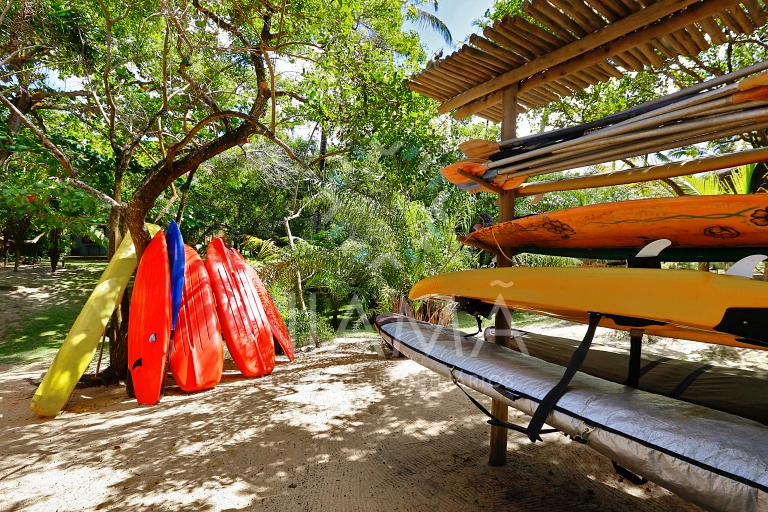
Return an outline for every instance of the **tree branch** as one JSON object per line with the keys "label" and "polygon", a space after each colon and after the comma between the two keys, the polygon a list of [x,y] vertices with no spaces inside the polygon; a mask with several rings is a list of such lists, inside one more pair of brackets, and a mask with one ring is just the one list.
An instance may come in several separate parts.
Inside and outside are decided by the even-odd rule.
{"label": "tree branch", "polygon": [[0,103],[2,103],[28,127],[40,140],[43,146],[49,150],[66,171],[69,177],[63,180],[90,193],[114,208],[122,209],[122,205],[118,203],[112,198],[78,179],[78,174],[72,166],[65,154],[53,143],[49,139],[38,127],[16,108],[14,104],[2,95],[0,93]]}
{"label": "tree branch", "polygon": [[101,192],[87,184],[77,179],[70,177],[60,180],[70,184],[76,187],[88,192],[102,201],[119,210],[121,210],[125,207],[108,195]]}
{"label": "tree branch", "polygon": [[313,160],[312,159],[311,165],[317,164],[317,163],[330,157],[342,154],[348,153],[352,150],[346,149],[342,149],[344,150],[339,150],[319,156]]}
{"label": "tree branch", "polygon": [[290,91],[275,91],[274,94],[275,97],[290,97],[300,102],[305,103],[309,100],[308,99],[294,92]]}

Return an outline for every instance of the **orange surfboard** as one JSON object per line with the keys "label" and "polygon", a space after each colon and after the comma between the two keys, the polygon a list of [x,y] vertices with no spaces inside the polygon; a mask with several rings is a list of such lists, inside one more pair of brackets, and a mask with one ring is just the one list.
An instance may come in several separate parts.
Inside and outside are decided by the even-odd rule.
{"label": "orange surfboard", "polygon": [[238,369],[245,377],[255,377],[272,373],[275,363],[275,355],[271,332],[259,301],[258,294],[246,269],[237,264],[237,260],[231,250],[226,247],[220,238],[215,238],[208,246],[205,265],[208,270],[217,304],[217,311],[227,347]]}
{"label": "orange surfboard", "polygon": [[735,261],[743,257],[768,250],[768,194],[698,196],[635,200],[600,204],[568,209],[524,217],[475,231],[467,238],[494,247],[514,247],[516,252],[529,252],[567,256],[618,259],[635,254],[638,250],[654,240],[665,238],[672,242],[672,246],[661,252],[660,258],[665,261]]}
{"label": "orange surfboard", "polygon": [[223,370],[223,341],[221,335],[221,330],[216,311],[216,304],[208,273],[202,260],[195,250],[185,244],[185,276],[178,321],[171,349],[171,371],[176,382],[183,391],[192,392],[213,388],[220,382]]}
{"label": "orange surfboard", "polygon": [[252,279],[255,288],[261,301],[262,306],[270,327],[272,333],[274,337],[280,345],[290,361],[293,361],[295,356],[293,346],[290,335],[274,302],[268,292],[264,284],[254,269],[252,268],[238,251],[233,250],[235,257],[241,260]]}
{"label": "orange surfboard", "polygon": [[136,273],[129,312],[128,337],[128,364],[135,396],[139,404],[153,405],[158,403],[167,374],[167,355],[171,330],[171,285],[167,243],[163,231],[158,231],[147,247],[142,256]]}

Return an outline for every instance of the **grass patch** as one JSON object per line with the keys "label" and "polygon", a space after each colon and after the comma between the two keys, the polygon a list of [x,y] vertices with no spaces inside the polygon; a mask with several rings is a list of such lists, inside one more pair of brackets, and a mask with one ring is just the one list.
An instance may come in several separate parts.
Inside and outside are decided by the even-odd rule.
{"label": "grass patch", "polygon": [[65,307],[52,307],[21,317],[21,327],[10,329],[0,341],[0,364],[27,364],[38,361],[53,358],[61,345],[82,308],[83,304],[78,305],[69,305]]}
{"label": "grass patch", "polygon": [[51,360],[55,355],[105,268],[106,263],[80,263],[70,264],[54,273],[44,265],[23,266],[18,273],[9,268],[0,269],[0,286],[16,289],[0,294],[0,309],[17,313],[6,320],[8,327],[0,332],[0,364],[21,365],[43,360]]}

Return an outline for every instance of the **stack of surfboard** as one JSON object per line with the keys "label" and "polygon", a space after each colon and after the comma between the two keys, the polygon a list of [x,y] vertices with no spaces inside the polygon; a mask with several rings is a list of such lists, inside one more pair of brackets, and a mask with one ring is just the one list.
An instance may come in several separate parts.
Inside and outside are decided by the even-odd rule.
{"label": "stack of surfboard", "polygon": [[[292,362],[294,355],[291,339],[273,301],[256,273],[238,252],[227,248],[221,239],[215,239],[209,244],[205,264],[194,249],[184,244],[178,227],[173,220],[165,234],[156,226],[148,225],[152,240],[146,249],[136,272],[129,315],[128,334],[129,393],[133,393],[140,404],[156,404],[162,396],[168,370],[182,391],[191,392],[213,388],[221,381],[224,359],[223,340],[238,368],[247,378],[270,374],[275,366],[274,338]],[[136,268],[136,252],[128,234],[113,257],[68,335],[30,403],[30,409],[41,417],[54,417],[65,406],[75,386],[94,356],[98,343]]]}
{"label": "stack of surfboard", "polygon": [[[460,148],[469,158],[442,169],[441,173],[447,180],[463,189],[473,192],[495,187],[507,190],[518,188],[528,177],[620,160],[751,132],[768,128],[768,71],[768,60],[659,99],[641,104],[627,110],[589,123],[500,142],[473,140],[461,144]],[[684,171],[663,176],[685,175]],[[765,158],[758,156],[752,162],[760,161]],[[751,76],[747,76],[758,71],[764,72]]]}
{"label": "stack of surfboard", "polygon": [[[529,426],[512,425],[496,418],[473,399],[490,418],[488,422],[525,433],[534,443],[546,433],[559,431],[611,458],[620,472],[641,483],[645,477],[699,505],[712,510],[762,510],[768,508],[768,471],[764,462],[768,456],[768,411],[758,397],[768,390],[768,374],[717,368],[658,357],[642,358],[638,350],[635,363],[632,354],[590,349],[596,326],[629,331],[636,340],[645,334],[768,351],[768,284],[751,278],[755,265],[767,256],[755,255],[736,263],[727,274],[654,268],[565,267],[527,267],[484,269],[444,274],[422,280],[411,289],[410,299],[457,300],[468,313],[489,317],[500,308],[525,311],[589,325],[583,341],[575,342],[512,330],[510,347],[495,344],[497,332],[490,330],[484,339],[396,315],[380,315],[375,322],[383,338],[394,350],[435,371],[452,378],[458,386],[466,386],[532,416]],[[635,384],[630,383],[633,366],[637,368]],[[658,261],[658,257],[641,255],[637,258]],[[555,428],[543,429],[545,423]]]}
{"label": "stack of surfboard", "polygon": [[[588,325],[584,339],[580,342],[510,330],[509,334],[488,330],[483,338],[392,314],[378,316],[376,324],[385,342],[398,352],[431,369],[452,378],[459,387],[466,386],[532,416],[529,426],[512,425],[495,417],[475,399],[469,396],[489,419],[488,423],[525,433],[534,443],[547,433],[562,432],[611,458],[620,472],[640,482],[643,476],[710,510],[768,510],[768,409],[753,398],[768,390],[768,373],[740,371],[640,354],[642,335],[653,335],[756,350],[768,350],[768,283],[752,279],[755,266],[768,256],[768,194],[649,199],[594,205],[524,217],[478,229],[460,241],[495,253],[498,262],[523,252],[608,260],[626,260],[626,268],[591,266],[573,268],[513,267],[465,271],[434,276],[416,283],[409,294],[412,300],[455,300],[465,312],[488,318],[499,311],[519,310]],[[562,169],[546,167],[547,162],[559,162],[564,169],[580,161],[565,149],[578,152],[581,143],[594,142],[610,154],[613,142],[642,140],[649,148],[659,129],[696,138],[692,131],[696,125],[718,134],[716,110],[684,110],[713,100],[737,111],[768,106],[768,73],[723,88],[701,87],[696,94],[678,95],[683,107],[662,101],[645,110],[613,117],[603,124],[496,146],[486,155],[496,162],[461,163],[441,171],[449,180],[468,190],[523,190],[525,177]],[[691,173],[690,165],[672,169],[645,169],[606,181],[602,175],[547,183],[535,193],[619,184]],[[589,350],[598,326],[631,332],[630,351]],[[661,261],[737,261],[726,274],[661,268]],[[768,160],[768,151],[761,149],[745,155],[742,162]],[[635,131],[623,128],[653,118],[654,107],[662,122],[658,127],[649,121]],[[721,98],[737,90],[751,90],[759,96]],[[755,126],[748,116],[733,121],[748,132]],[[710,161],[695,172],[720,168]],[[503,163],[511,172],[496,180]],[[724,158],[722,166],[740,165]]]}

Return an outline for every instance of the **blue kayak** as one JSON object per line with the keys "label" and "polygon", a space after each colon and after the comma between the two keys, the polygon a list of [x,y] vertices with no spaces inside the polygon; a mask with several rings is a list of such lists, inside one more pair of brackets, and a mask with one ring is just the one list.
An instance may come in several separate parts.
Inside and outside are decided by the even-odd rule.
{"label": "blue kayak", "polygon": [[165,234],[167,243],[171,277],[171,294],[172,330],[175,330],[176,324],[179,314],[184,284],[185,264],[185,255],[183,239],[177,223],[172,220]]}

